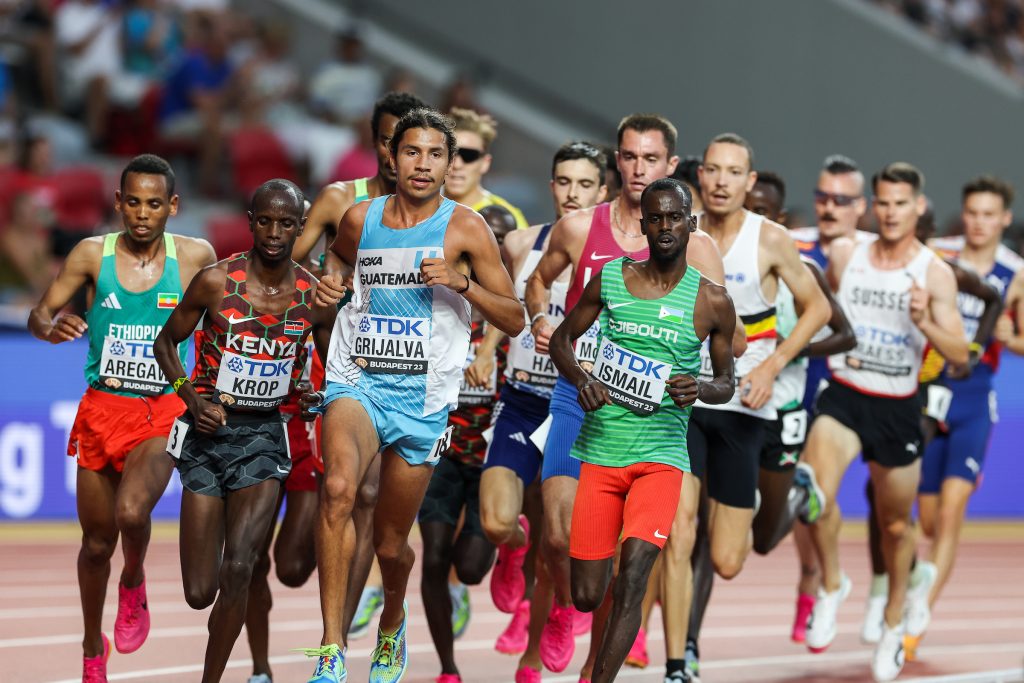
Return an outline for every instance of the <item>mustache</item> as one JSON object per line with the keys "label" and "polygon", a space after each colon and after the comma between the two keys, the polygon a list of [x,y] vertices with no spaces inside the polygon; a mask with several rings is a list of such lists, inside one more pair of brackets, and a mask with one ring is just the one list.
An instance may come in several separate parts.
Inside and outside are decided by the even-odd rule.
{"label": "mustache", "polygon": [[833,221],[837,220],[833,214],[831,213],[825,213],[821,218],[821,220],[826,221]]}

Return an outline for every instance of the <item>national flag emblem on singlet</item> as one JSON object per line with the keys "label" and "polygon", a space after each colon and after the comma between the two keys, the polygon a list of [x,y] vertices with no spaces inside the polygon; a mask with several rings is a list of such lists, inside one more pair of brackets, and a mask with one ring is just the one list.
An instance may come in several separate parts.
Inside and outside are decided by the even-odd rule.
{"label": "national flag emblem on singlet", "polygon": [[175,293],[158,293],[157,308],[164,309],[173,309],[179,304],[179,294]]}

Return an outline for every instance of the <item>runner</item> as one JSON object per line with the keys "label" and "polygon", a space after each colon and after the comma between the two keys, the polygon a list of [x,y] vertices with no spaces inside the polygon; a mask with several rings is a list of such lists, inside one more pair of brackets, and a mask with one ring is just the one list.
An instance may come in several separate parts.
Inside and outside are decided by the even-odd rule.
{"label": "runner", "polygon": [[[968,362],[968,347],[955,301],[956,285],[951,269],[914,237],[917,219],[925,210],[922,173],[908,163],[886,165],[872,180],[880,232],[875,242],[856,244],[848,240],[838,255],[833,243],[829,277],[840,284],[838,298],[857,333],[858,347],[853,351],[830,359],[833,379],[817,400],[817,417],[812,426],[802,458],[813,469],[828,501],[834,501],[843,473],[858,452],[863,452],[875,490],[884,559],[889,579],[889,596],[885,614],[886,625],[874,655],[872,670],[877,681],[893,680],[903,665],[903,610],[914,543],[910,514],[920,477],[921,436],[917,380],[925,343],[929,343],[952,364]],[[838,533],[841,517],[835,505],[826,505],[823,515],[812,527],[812,537],[822,565],[822,585],[806,632],[806,643],[811,652],[823,652],[836,636],[836,611],[850,591],[850,580],[839,570]]]}
{"label": "runner", "polygon": [[527,228],[529,224],[520,210],[503,198],[488,191],[480,183],[490,169],[492,158],[489,150],[497,135],[497,123],[491,116],[468,109],[453,108],[449,114],[454,123],[458,148],[457,156],[445,181],[444,196],[478,211],[493,204],[501,205],[513,214],[518,228]]}
{"label": "runner", "polygon": [[[736,361],[737,389],[730,402],[710,407],[698,402],[693,411],[688,447],[692,455],[694,477],[703,483],[701,494],[708,502],[701,506],[699,532],[694,553],[694,596],[690,612],[685,666],[692,678],[699,675],[698,639],[704,613],[710,597],[715,573],[729,580],[739,573],[752,546],[751,527],[755,512],[760,455],[777,412],[770,400],[777,375],[800,353],[830,317],[828,301],[804,264],[786,228],[743,208],[746,196],[756,182],[751,144],[737,134],[727,133],[714,137],[705,150],[699,177],[705,207],[699,223],[713,237],[722,253],[726,272],[725,283],[744,326],[747,340],[747,352]],[[787,338],[777,343],[777,293],[782,282],[792,294],[795,309],[801,312]],[[670,656],[666,675],[680,671],[685,663]],[[708,377],[710,369],[705,363],[702,373]]]}
{"label": "runner", "polygon": [[[641,193],[648,184],[672,173],[678,160],[674,153],[678,133],[670,121],[658,114],[635,114],[625,117],[618,126],[616,160],[625,185],[615,201],[570,213],[553,225],[548,248],[527,282],[526,301],[537,352],[546,353],[553,326],[547,319],[552,284],[568,267],[573,270],[566,298],[566,311],[576,305],[586,283],[598,274],[606,261],[628,254],[641,260],[648,257],[646,238],[638,231]],[[564,670],[574,653],[573,616],[569,580],[569,530],[580,465],[569,453],[584,417],[577,401],[577,389],[561,376],[552,391],[548,429],[541,472],[544,519],[541,554],[555,586],[555,601],[539,643],[543,665],[555,673]],[[716,282],[725,280],[720,258],[714,243],[699,230],[690,237],[687,260],[709,279]],[[582,362],[592,364],[596,359],[597,326],[593,327],[575,345]],[[681,581],[666,581],[674,595],[684,589]],[[675,604],[677,599],[666,593],[663,604]],[[687,488],[679,498],[684,502],[691,492]]]}
{"label": "runner", "polygon": [[[321,646],[307,652],[319,658],[312,682],[345,680],[343,610],[356,535],[350,521],[358,484],[378,452],[382,451],[380,485],[386,505],[375,507],[374,538],[385,590],[385,601],[371,662],[370,681],[400,681],[407,665],[405,592],[414,557],[407,538],[435,465],[451,439],[446,428],[449,408],[455,402],[468,348],[470,304],[476,307],[487,321],[512,334],[521,332],[523,315],[490,230],[478,214],[440,196],[441,185],[457,149],[450,121],[432,110],[418,109],[401,118],[390,144],[398,179],[397,194],[356,205],[345,214],[331,252],[355,271],[355,294],[339,317],[327,368],[328,383],[323,401],[325,480],[317,530],[317,549],[324,633]],[[335,307],[346,291],[329,258],[327,272],[317,289],[316,306]]]}
{"label": "runner", "polygon": [[[579,404],[588,412],[571,454],[583,461],[572,521],[571,543],[572,599],[582,611],[592,611],[604,602],[611,581],[616,548],[621,536],[622,550],[612,590],[612,608],[591,678],[595,683],[614,680],[639,630],[643,597],[651,569],[667,537],[677,510],[683,473],[689,471],[686,437],[690,408],[699,396],[707,403],[727,403],[734,391],[732,344],[736,315],[724,286],[711,283],[685,261],[689,234],[697,229],[689,192],[679,180],[661,179],[650,183],[641,195],[642,229],[649,244],[649,260],[615,259],[585,289],[580,300],[551,338],[552,357],[563,376],[579,388]],[[599,357],[591,371],[584,370],[574,355],[571,342],[586,332],[600,315]],[[702,343],[706,338],[711,349],[714,378],[709,381],[698,381]]]}
{"label": "runner", "polygon": [[[176,214],[179,203],[173,170],[165,160],[152,155],[140,155],[125,165],[114,199],[123,227],[122,232],[87,238],[74,247],[57,276],[29,315],[28,328],[36,338],[55,344],[90,337],[85,372],[87,387],[70,434],[68,454],[77,460],[76,488],[82,539],[77,565],[84,626],[83,649],[83,683],[106,682],[106,664],[111,644],[102,631],[102,616],[111,559],[120,534],[124,563],[118,585],[118,609],[114,629],[115,647],[122,653],[134,652],[145,642],[150,626],[143,565],[150,538],[150,514],[170,479],[172,465],[163,455],[169,431],[182,406],[152,357],[152,343],[189,282],[200,269],[216,260],[208,242],[164,232],[168,218]],[[84,320],[73,313],[61,312],[84,286],[88,308]],[[176,350],[185,358],[185,343]]]}

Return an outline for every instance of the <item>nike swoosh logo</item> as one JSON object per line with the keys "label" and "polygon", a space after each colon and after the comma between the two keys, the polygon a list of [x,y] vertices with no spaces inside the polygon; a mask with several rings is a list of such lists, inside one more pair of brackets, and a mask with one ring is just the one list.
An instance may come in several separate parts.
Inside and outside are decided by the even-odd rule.
{"label": "nike swoosh logo", "polygon": [[612,310],[626,306],[631,305],[636,302],[630,301],[625,302],[621,302],[607,305],[607,307]]}
{"label": "nike swoosh logo", "polygon": [[242,318],[237,318],[232,314],[228,319],[230,324],[239,324],[243,322],[255,319],[255,316],[246,317]]}
{"label": "nike swoosh logo", "polygon": [[288,474],[290,473],[290,469],[284,469],[279,465],[278,464],[277,469],[278,473]]}
{"label": "nike swoosh logo", "polygon": [[600,255],[595,251],[590,255],[591,260],[604,260],[613,258],[613,255]]}
{"label": "nike swoosh logo", "polygon": [[654,536],[659,539],[666,539],[669,537],[660,533],[660,530],[656,529],[654,533]]}

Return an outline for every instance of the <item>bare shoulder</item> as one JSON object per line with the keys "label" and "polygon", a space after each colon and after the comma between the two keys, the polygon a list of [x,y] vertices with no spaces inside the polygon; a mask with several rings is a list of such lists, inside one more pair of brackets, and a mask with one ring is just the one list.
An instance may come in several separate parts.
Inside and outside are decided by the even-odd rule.
{"label": "bare shoulder", "polygon": [[361,226],[362,226],[369,208],[369,202],[360,202],[360,203],[349,206],[344,212],[341,219],[342,220],[351,224],[354,222]]}
{"label": "bare shoulder", "polygon": [[762,228],[760,234],[760,240],[762,245],[773,251],[776,249],[783,249],[790,247],[795,250],[795,243],[789,230],[777,222],[764,218],[762,221]]}
{"label": "bare shoulder", "polygon": [[929,248],[922,245],[921,249],[927,249],[931,256],[926,273],[927,282],[931,285],[935,285],[947,289],[956,290],[956,277],[952,266],[948,263],[939,255]]}
{"label": "bare shoulder", "polygon": [[102,258],[105,235],[89,236],[77,243],[68,256],[68,260],[73,259],[83,264],[95,261],[98,266]]}
{"label": "bare shoulder", "polygon": [[586,236],[589,232],[597,207],[576,210],[564,216],[556,222],[554,227],[563,231],[571,236]]}
{"label": "bare shoulder", "polygon": [[464,205],[456,203],[451,217],[449,221],[449,227],[455,227],[461,231],[464,230],[474,234],[481,229],[490,232],[490,229],[481,215],[476,211]]}
{"label": "bare shoulder", "polygon": [[503,245],[505,249],[512,258],[516,258],[526,251],[529,251],[540,232],[541,226],[538,225],[523,229],[511,231],[505,236]]}
{"label": "bare shoulder", "polygon": [[212,264],[216,261],[216,255],[212,246],[207,240],[200,238],[196,238],[174,234],[172,237],[174,241],[176,249],[180,255],[179,260],[193,264],[200,267]]}
{"label": "bare shoulder", "polygon": [[353,184],[349,182],[333,182],[321,189],[314,201],[314,207],[318,204],[337,207],[344,207],[349,206],[354,202],[355,196],[355,188]]}

